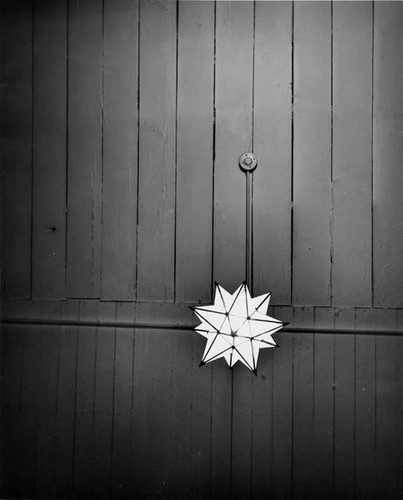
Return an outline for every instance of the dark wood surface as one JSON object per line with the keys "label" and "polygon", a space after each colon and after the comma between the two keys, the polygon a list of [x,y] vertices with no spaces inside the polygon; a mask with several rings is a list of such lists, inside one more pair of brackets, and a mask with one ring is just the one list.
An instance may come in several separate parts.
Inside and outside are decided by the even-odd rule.
{"label": "dark wood surface", "polygon": [[175,265],[176,293],[175,297],[177,301],[195,300],[209,301],[211,295],[212,269],[213,164],[214,122],[214,37],[215,7],[213,2],[181,2],[179,6],[178,20],[177,115],[177,142],[176,159],[177,163],[176,206],[176,256]]}
{"label": "dark wood surface", "polygon": [[235,2],[217,2],[216,14],[215,99],[216,120],[215,137],[213,248],[213,278],[224,286],[234,290],[245,278],[245,252],[246,192],[245,177],[238,168],[239,155],[252,149],[253,61],[253,4],[249,2]]}
{"label": "dark wood surface", "polygon": [[374,5],[374,52],[373,137],[373,197],[375,201],[373,213],[373,262],[374,305],[382,307],[402,307],[403,300],[402,289],[402,272],[395,270],[395,264],[399,259],[403,249],[402,226],[402,218],[394,216],[402,211],[402,198],[399,194],[403,180],[402,169],[397,167],[401,164],[403,145],[401,138],[401,119],[403,107],[402,95],[400,91],[403,74],[403,65],[402,58],[396,54],[402,54],[403,44],[400,27],[403,19],[403,10],[399,4],[393,2],[388,6]]}
{"label": "dark wood surface", "polygon": [[32,0],[16,2],[2,2],[1,7],[1,56],[2,60],[1,81],[2,88],[0,121],[2,145],[1,149],[2,179],[1,200],[2,206],[1,237],[1,278],[2,292],[17,299],[29,299],[31,295],[31,263],[32,205],[33,95],[33,63],[32,59],[33,45],[33,15]]}
{"label": "dark wood surface", "polygon": [[3,171],[2,214],[2,291],[8,299],[98,299],[116,301],[208,302],[215,279],[232,290],[245,278],[245,179],[237,164],[241,152],[254,149],[260,162],[253,179],[254,261],[253,283],[256,294],[272,290],[273,304],[344,307],[403,307],[402,250],[401,193],[400,89],[402,33],[399,27],[403,8],[399,3],[337,2],[216,2],[100,2],[33,1],[2,2],[3,43],[2,156]]}
{"label": "dark wood surface", "polygon": [[[2,315],[6,320],[1,330],[2,458],[2,497],[251,498],[295,499],[300,498],[403,498],[402,336],[403,315],[402,202],[402,3],[394,2],[245,2],[5,0],[1,2],[1,164],[1,261]],[[295,330],[276,335],[280,349],[262,351],[257,378],[241,365],[230,372],[223,360],[198,368],[205,341],[190,329],[197,323],[187,305],[211,301],[214,279],[233,291],[245,277],[245,179],[238,166],[239,155],[253,149],[260,163],[253,177],[253,295],[272,290],[272,313]]]}
{"label": "dark wood surface", "polygon": [[295,2],[294,11],[294,25],[293,78],[294,92],[293,107],[294,111],[293,134],[293,275],[292,302],[306,305],[330,305],[331,297],[331,212],[332,205],[331,190],[331,69],[332,65],[331,52],[331,2]]}
{"label": "dark wood surface", "polygon": [[138,125],[138,2],[108,0],[104,2],[103,49],[103,118],[102,221],[102,280],[101,295],[103,299],[116,300],[134,300],[136,296],[137,203],[138,199],[137,185]]}
{"label": "dark wood surface", "polygon": [[139,76],[139,190],[138,212],[137,297],[140,300],[150,300],[173,301],[174,297],[175,228],[176,128],[176,119],[177,7],[175,2],[150,2],[140,1]]}
{"label": "dark wood surface", "polygon": [[102,179],[103,89],[103,9],[101,0],[91,0],[87,2],[68,2],[68,119],[67,136],[68,151],[67,186],[66,296],[75,298],[79,297],[99,297],[101,288],[101,230],[102,198]]}
{"label": "dark wood surface", "polygon": [[[367,336],[316,334],[276,334],[281,348],[261,352],[257,378],[241,364],[231,372],[223,361],[198,368],[204,342],[195,332],[180,331],[55,327],[9,325],[4,328],[3,397],[3,496],[93,497],[97,496],[170,498],[307,498],[361,498],[401,498],[403,491],[401,461],[403,421],[401,357],[403,340],[396,336]],[[313,310],[305,308],[304,314],[308,321]]]}
{"label": "dark wood surface", "polygon": [[[253,237],[253,246],[254,292],[258,294],[276,290],[276,303],[291,303],[292,247],[291,189],[292,181],[292,86],[293,76],[292,43],[293,9],[292,2],[257,2],[255,13],[255,56],[254,79],[254,148],[260,164],[253,175],[253,220],[254,224]],[[276,244],[268,244],[269,240]]]}
{"label": "dark wood surface", "polygon": [[332,244],[332,303],[342,306],[353,304],[360,306],[370,306],[372,302],[371,277],[372,169],[371,165],[372,149],[372,139],[371,135],[373,86],[372,81],[372,5],[368,2],[359,2],[341,3],[333,2],[333,94],[332,98],[334,115],[332,122],[333,126],[333,137],[332,148],[333,154],[332,173],[333,189]]}
{"label": "dark wood surface", "polygon": [[50,5],[47,0],[35,2],[33,25],[34,38],[33,55],[33,138],[32,221],[32,296],[61,299],[65,297],[65,274],[66,252],[65,244],[66,228],[66,209],[67,117],[67,56],[68,52],[67,41],[67,6],[64,0],[54,2]]}

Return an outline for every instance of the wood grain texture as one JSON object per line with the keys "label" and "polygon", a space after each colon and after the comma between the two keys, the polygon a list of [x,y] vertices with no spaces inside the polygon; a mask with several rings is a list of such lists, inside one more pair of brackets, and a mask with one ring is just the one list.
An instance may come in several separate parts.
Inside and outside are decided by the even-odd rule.
{"label": "wood grain texture", "polygon": [[[312,449],[311,466],[316,477],[313,482],[312,496],[318,498],[331,498],[333,493],[334,453],[334,393],[335,389],[334,382],[334,336],[315,333],[314,338],[314,361],[313,408]],[[330,328],[334,327],[332,310],[321,307],[320,314],[315,310],[315,323],[327,324]]]}
{"label": "wood grain texture", "polygon": [[[402,356],[402,340],[395,337],[390,338],[376,337],[376,344],[376,466],[376,490],[379,496],[386,490],[390,498],[399,498],[403,493],[402,476],[402,446],[403,442],[401,433],[403,417],[403,405],[400,396],[403,384],[403,376],[401,363],[395,361]],[[379,323],[389,324],[394,328],[397,318],[395,312],[380,308],[377,313]],[[379,322],[379,316],[383,318]]]}
{"label": "wood grain texture", "polygon": [[[294,378],[294,358],[295,336],[291,334],[279,334],[274,337],[280,348],[273,353],[273,371],[272,436],[272,471],[271,490],[274,498],[290,498],[292,493],[293,465],[293,404]],[[293,322],[293,311],[289,308],[287,312],[281,307],[274,307],[274,317],[284,321]]]}
{"label": "wood grain texture", "polygon": [[214,233],[213,278],[232,293],[245,278],[245,234],[246,194],[245,177],[238,165],[240,155],[252,148],[252,107],[253,49],[253,2],[217,2],[216,33],[216,94],[215,98],[216,114],[215,162],[214,179]]}
{"label": "wood grain texture", "polygon": [[[117,497],[126,496],[132,494],[131,486],[132,482],[131,440],[133,421],[133,399],[132,388],[134,384],[133,377],[134,347],[134,329],[116,332],[116,349],[114,365],[114,391],[113,414],[113,429],[112,458],[113,462],[112,477],[112,495]],[[133,321],[134,317],[134,308],[132,307],[127,311],[128,304],[124,304],[125,308],[117,304],[117,317],[129,321]]]}
{"label": "wood grain texture", "polygon": [[294,198],[293,235],[293,304],[308,305],[330,305],[330,261],[331,229],[330,225],[331,193],[331,122],[330,118],[331,106],[331,8],[329,2],[296,2],[294,18],[294,140],[293,149],[294,167],[293,188]]}
{"label": "wood grain texture", "polygon": [[190,484],[191,444],[193,411],[191,394],[192,390],[192,345],[194,337],[193,332],[186,332],[166,333],[170,340],[171,382],[170,396],[171,400],[171,408],[170,455],[169,485],[167,496],[181,496],[185,498],[191,496]]}
{"label": "wood grain texture", "polygon": [[59,344],[60,328],[51,327],[42,328],[42,350],[40,358],[39,389],[38,399],[39,403],[38,428],[38,442],[36,472],[36,485],[35,494],[39,496],[45,496],[50,493],[56,496],[56,489],[55,485],[56,471],[57,419],[57,411],[58,369],[60,348]]}
{"label": "wood grain texture", "polygon": [[168,0],[158,2],[140,2],[141,33],[140,38],[140,91],[139,170],[139,214],[137,267],[138,266],[137,298],[141,300],[172,301],[174,297],[174,256],[175,200],[176,84],[176,3]]}
{"label": "wood grain texture", "polygon": [[34,110],[33,117],[33,177],[32,181],[33,199],[32,295],[36,298],[45,298],[60,299],[65,297],[66,197],[66,135],[67,117],[66,113],[67,93],[67,6],[64,0],[53,2],[43,0],[35,2],[34,27],[33,67]]}
{"label": "wood grain texture", "polygon": [[277,2],[140,2],[91,0],[87,2],[29,2],[2,2],[3,91],[1,124],[3,169],[2,280],[3,295],[18,299],[40,299],[89,298],[124,301],[209,301],[211,277],[234,289],[244,277],[245,227],[245,178],[238,168],[239,153],[254,146],[260,164],[254,175],[254,280],[258,291],[272,290],[276,304],[352,307],[401,307],[403,294],[398,255],[402,245],[400,218],[394,216],[401,208],[399,87],[402,7],[397,3],[335,2]]}
{"label": "wood grain texture", "polygon": [[[136,495],[147,495],[154,494],[162,497],[167,496],[172,489],[170,472],[173,457],[172,442],[172,386],[173,368],[172,364],[173,344],[173,339],[169,332],[160,331],[158,335],[154,335],[149,331],[135,333],[135,343],[133,406],[134,415],[132,439],[132,467],[136,472],[133,478],[133,490]],[[149,367],[145,369],[144,363]]]}
{"label": "wood grain texture", "polygon": [[[5,359],[7,340],[7,335],[4,329],[0,331],[0,397],[0,431],[4,437],[3,432],[6,430],[7,426],[5,416],[6,415],[4,402],[4,397],[3,392],[5,384]],[[0,470],[0,494],[2,494],[4,490],[5,477],[4,464],[4,459],[2,458],[2,467]],[[2,457],[6,456],[7,456],[7,449],[4,445],[4,438],[0,443],[0,453]]]}
{"label": "wood grain texture", "polygon": [[[94,435],[94,456],[92,470],[92,477],[93,481],[92,492],[93,495],[111,495],[112,463],[113,420],[115,359],[116,349],[116,329],[112,327],[106,328],[98,328],[96,342],[95,392]],[[109,311],[103,308],[102,315],[116,315],[116,304],[110,303]],[[99,318],[102,319],[101,313]]]}
{"label": "wood grain texture", "polygon": [[377,344],[377,455],[376,459],[377,469],[377,491],[380,496],[386,491],[390,498],[398,498],[403,495],[402,464],[403,437],[402,433],[403,407],[401,397],[403,381],[402,367],[400,361],[402,354],[402,341],[397,338],[387,339],[379,338]]}
{"label": "wood grain texture", "polygon": [[104,2],[103,83],[104,87],[103,106],[103,189],[102,212],[102,279],[101,298],[106,299],[131,300],[135,299],[136,275],[136,235],[137,213],[137,147],[138,121],[137,110],[138,74],[138,4],[127,0],[111,1]]}
{"label": "wood grain texture", "polygon": [[[376,367],[376,337],[362,336],[356,336],[355,351],[355,493],[357,498],[376,498]],[[358,321],[367,323],[369,325],[373,325],[373,315],[363,310],[357,310],[356,317]]]}
{"label": "wood grain texture", "polygon": [[[355,396],[356,392],[355,381],[355,336],[335,334],[334,338],[335,388],[334,411],[334,497],[350,499],[354,498],[355,492],[355,424]],[[336,327],[340,325],[354,327],[355,315],[352,310],[340,309],[339,313],[334,322]]]}
{"label": "wood grain texture", "polygon": [[3,439],[2,440],[2,478],[1,491],[5,496],[8,492],[17,490],[20,479],[21,469],[19,465],[23,442],[20,436],[21,422],[21,401],[23,378],[24,342],[24,331],[22,327],[18,326],[5,328],[3,325],[1,334],[3,341],[4,356],[3,360],[2,371],[1,425]]}
{"label": "wood grain texture", "polygon": [[[94,485],[94,481],[92,472],[94,460],[94,432],[95,410],[96,370],[97,353],[96,349],[97,343],[97,327],[79,327],[78,336],[78,344],[76,382],[75,415],[74,444],[74,483],[73,481],[74,494],[78,496],[91,496]],[[90,301],[84,302],[80,302],[80,311],[90,314],[93,319],[98,319],[98,304]]]}
{"label": "wood grain texture", "polygon": [[37,479],[38,437],[39,411],[39,396],[40,392],[39,379],[41,368],[41,356],[43,335],[41,327],[34,327],[29,331],[25,330],[24,335],[24,347],[22,375],[21,408],[21,417],[18,430],[18,440],[21,444],[18,457],[19,476],[16,488],[20,496],[34,496],[36,491]]}
{"label": "wood grain texture", "polygon": [[371,130],[372,74],[372,5],[367,2],[335,2],[333,7],[333,183],[332,272],[332,304],[338,306],[370,306],[372,302],[371,263],[372,254],[371,247],[371,193],[372,175],[371,166],[372,144]]}
{"label": "wood grain texture", "polygon": [[[276,336],[281,348],[262,353],[257,379],[240,365],[239,373],[234,372],[234,397],[232,405],[231,371],[221,362],[198,368],[200,354],[191,332],[159,330],[137,331],[134,347],[132,330],[116,330],[116,351],[114,332],[99,327],[97,333],[88,328],[8,326],[3,367],[3,427],[7,426],[3,452],[6,480],[3,485],[4,497],[18,491],[35,495],[69,497],[75,484],[78,496],[82,490],[105,495],[111,484],[114,496],[124,498],[145,497],[227,498],[232,489],[232,497],[249,498],[321,498],[400,498],[402,491],[401,473],[402,409],[400,398],[402,376],[399,365],[403,345],[399,336],[380,336],[314,334],[291,334],[283,333]],[[364,309],[357,313],[361,321],[395,324],[397,315],[383,310],[369,314]],[[325,307],[314,313],[319,324],[330,324],[335,320]],[[313,308],[306,308],[295,318],[301,324],[311,319]],[[353,317],[340,308],[340,321],[344,324],[354,321]],[[80,306],[95,318],[98,313],[89,301]],[[133,314],[126,306],[116,312],[127,319]],[[280,318],[282,307],[276,307],[274,313]],[[62,315],[75,312],[63,310]],[[73,476],[73,461],[77,467]]]}
{"label": "wood grain texture", "polygon": [[[293,372],[293,425],[292,429],[293,435],[292,490],[293,497],[302,499],[306,491],[310,491],[315,484],[315,472],[311,466],[312,456],[311,452],[313,441],[314,411],[314,338],[312,334],[301,335],[295,334],[294,339],[294,352],[293,359],[294,363]],[[300,316],[295,318],[301,325],[312,320],[313,312],[312,308],[307,307],[298,312]]]}
{"label": "wood grain texture", "polygon": [[26,299],[31,297],[31,203],[32,161],[32,17],[33,8],[31,0],[17,1],[6,1],[1,3],[1,55],[2,61],[1,82],[2,88],[0,128],[2,141],[1,150],[2,176],[1,203],[2,208],[1,231],[2,242],[1,249],[1,285],[4,296]]}
{"label": "wood grain texture", "polygon": [[253,242],[254,292],[257,296],[270,290],[273,294],[273,304],[288,304],[291,300],[291,185],[291,72],[292,2],[256,2],[255,39],[254,106],[254,146],[259,164],[253,175]]}
{"label": "wood grain texture", "polygon": [[102,180],[102,131],[103,113],[101,104],[103,99],[102,70],[103,24],[101,0],[91,0],[83,2],[75,2],[69,1],[68,78],[68,206],[67,229],[67,297],[88,298],[100,296],[101,257],[101,202]]}
{"label": "wood grain texture", "polygon": [[[57,440],[55,460],[55,494],[60,497],[73,495],[74,486],[75,435],[76,415],[77,378],[79,335],[77,326],[65,326],[60,331],[59,347],[60,349],[58,367],[57,412],[57,425],[56,423]],[[63,302],[61,310],[61,315],[62,319],[67,317],[78,319],[79,315],[79,303],[75,302]]]}
{"label": "wood grain texture", "polygon": [[403,76],[403,64],[401,56],[403,48],[403,37],[401,26],[403,19],[403,5],[397,2],[375,5],[374,30],[374,81],[373,180],[373,253],[374,305],[382,307],[403,307],[403,272],[401,256],[403,249],[403,225],[402,218],[398,216],[402,211],[403,172],[401,168],[401,160],[403,152],[402,127],[403,98],[401,91],[401,83]]}
{"label": "wood grain texture", "polygon": [[192,342],[192,387],[191,394],[192,414],[190,444],[191,448],[190,465],[190,491],[196,497],[207,498],[210,496],[211,456],[212,444],[212,417],[213,413],[212,402],[212,397],[213,365],[209,364],[201,367],[199,365],[203,352],[205,343],[203,338],[195,333]]}
{"label": "wood grain texture", "polygon": [[212,414],[211,421],[211,454],[210,477],[210,491],[209,493],[212,498],[218,497],[227,498],[231,493],[231,459],[232,461],[231,449],[232,435],[231,430],[232,408],[232,375],[226,363],[222,359],[217,362],[212,364],[211,368],[212,374],[212,384],[211,407]]}
{"label": "wood grain texture", "polygon": [[214,23],[214,2],[180,2],[178,23],[178,67],[177,138],[177,194],[176,198],[177,208],[176,231],[176,299],[182,301],[207,301],[211,299],[212,215],[213,146],[213,107]]}
{"label": "wood grain texture", "polygon": [[251,474],[252,470],[251,466],[252,448],[253,444],[252,440],[253,432],[253,410],[254,386],[251,371],[238,361],[232,371],[233,377],[233,385],[232,390],[233,394],[232,409],[231,462],[231,498],[238,499],[250,498],[251,494],[252,478]]}
{"label": "wood grain texture", "polygon": [[[32,13],[31,1],[2,2],[2,208],[2,249],[3,315],[7,320],[45,322],[49,324],[1,324],[2,472],[1,497],[228,498],[357,498],[403,498],[402,336],[403,326],[401,263],[401,147],[402,7],[396,2],[202,2],[104,0],[36,2]],[[244,277],[245,227],[245,178],[237,166],[240,153],[254,148],[260,163],[254,177],[254,294],[272,289],[275,306],[269,314],[305,331],[276,333],[280,348],[261,352],[257,379],[241,364],[231,372],[223,360],[198,368],[205,340],[189,329],[196,321],[186,304],[210,299],[212,277],[232,291]]]}
{"label": "wood grain texture", "polygon": [[[279,349],[268,349],[259,352],[259,358],[258,375],[251,380],[252,389],[251,420],[251,426],[250,430],[251,436],[250,473],[250,498],[258,499],[272,493],[273,479],[273,381],[273,369],[274,357]],[[252,373],[248,373],[250,378]]]}
{"label": "wood grain texture", "polygon": [[154,482],[156,494],[162,497],[166,496],[171,489],[170,469],[172,457],[171,441],[172,423],[172,369],[171,365],[172,355],[172,343],[171,336],[162,330],[162,335],[154,336],[151,361],[152,371],[152,391],[149,398],[144,402],[149,406],[150,416],[149,422],[151,431],[150,438],[148,445],[149,455],[146,476],[150,485]]}
{"label": "wood grain texture", "polygon": [[150,423],[151,413],[151,405],[146,403],[151,399],[153,380],[153,372],[147,373],[147,367],[155,366],[150,364],[150,360],[152,360],[152,347],[155,340],[144,331],[135,331],[134,340],[134,351],[133,384],[131,388],[132,414],[132,423],[130,439],[130,448],[131,458],[130,462],[131,470],[136,471],[131,477],[131,487],[132,495],[143,496],[149,495],[152,489],[147,472],[150,456],[149,450],[152,430]]}

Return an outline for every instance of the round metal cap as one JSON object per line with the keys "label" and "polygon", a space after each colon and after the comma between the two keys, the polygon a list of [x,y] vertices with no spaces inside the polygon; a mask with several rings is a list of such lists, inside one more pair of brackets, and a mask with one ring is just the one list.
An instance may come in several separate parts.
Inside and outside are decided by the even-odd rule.
{"label": "round metal cap", "polygon": [[257,166],[257,160],[254,154],[252,153],[245,153],[243,154],[242,154],[239,160],[239,165],[241,169],[245,172],[252,172]]}

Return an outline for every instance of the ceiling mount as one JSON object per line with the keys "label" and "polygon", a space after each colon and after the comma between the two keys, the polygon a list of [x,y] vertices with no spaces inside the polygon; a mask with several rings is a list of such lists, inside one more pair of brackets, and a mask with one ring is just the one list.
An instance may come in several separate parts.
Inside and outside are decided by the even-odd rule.
{"label": "ceiling mount", "polygon": [[243,172],[251,172],[255,170],[258,164],[256,156],[252,153],[246,152],[240,156],[239,162],[239,166]]}

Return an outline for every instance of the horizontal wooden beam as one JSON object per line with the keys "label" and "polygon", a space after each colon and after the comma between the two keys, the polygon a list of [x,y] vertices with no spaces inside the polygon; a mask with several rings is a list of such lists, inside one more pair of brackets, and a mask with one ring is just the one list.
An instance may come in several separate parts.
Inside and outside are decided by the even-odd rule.
{"label": "horizontal wooden beam", "polygon": [[[145,323],[131,323],[115,321],[89,321],[59,320],[53,320],[26,318],[3,318],[1,323],[9,325],[46,326],[68,326],[110,328],[135,329],[170,330],[194,330],[194,325],[186,324],[175,325],[171,324]],[[403,335],[403,330],[390,330],[331,328],[317,328],[313,327],[305,328],[292,327],[286,326],[278,333],[319,334],[348,334],[361,335],[396,336]]]}
{"label": "horizontal wooden beam", "polygon": [[[41,300],[35,301],[16,300],[2,302],[1,314],[4,324],[50,325],[125,328],[179,330],[191,330],[199,323],[189,306],[196,306],[202,304],[179,302],[122,302],[91,300],[77,300],[57,301]],[[269,306],[268,315],[289,324],[282,332],[304,333],[308,332],[327,333],[379,334],[398,335],[403,334],[403,309],[367,308],[302,306]]]}

